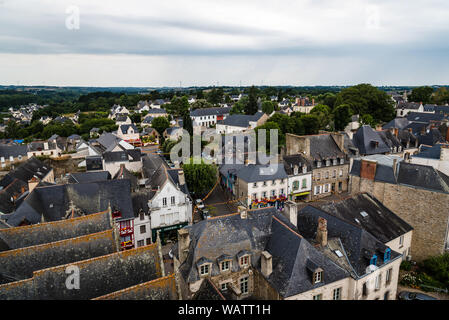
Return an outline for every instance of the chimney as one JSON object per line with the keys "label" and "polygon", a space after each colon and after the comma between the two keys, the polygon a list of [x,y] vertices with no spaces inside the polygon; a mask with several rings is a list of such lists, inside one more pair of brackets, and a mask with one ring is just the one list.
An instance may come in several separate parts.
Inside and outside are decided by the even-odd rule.
{"label": "chimney", "polygon": [[364,160],[362,159],[361,161],[360,178],[368,179],[370,180],[374,180],[375,175],[377,166],[377,162],[375,161]]}
{"label": "chimney", "polygon": [[30,194],[34,188],[38,185],[39,181],[37,178],[34,177],[28,181],[28,190]]}
{"label": "chimney", "polygon": [[296,203],[290,200],[288,200],[284,202],[284,208],[285,206],[284,214],[289,220],[293,225],[297,226],[297,208]]}
{"label": "chimney", "polygon": [[262,274],[266,277],[269,277],[272,272],[272,256],[269,252],[265,251],[264,250],[261,254],[261,270]]}
{"label": "chimney", "polygon": [[301,106],[305,106],[305,100],[303,97],[301,100]]}
{"label": "chimney", "polygon": [[318,220],[318,225],[317,230],[316,241],[322,246],[326,246],[327,244],[327,220],[321,217]]}
{"label": "chimney", "polygon": [[397,165],[397,160],[395,157],[393,160],[393,172],[395,177],[396,177]]}
{"label": "chimney", "polygon": [[190,238],[188,230],[184,228],[178,230],[178,253],[180,265],[184,262],[187,257],[189,250],[190,242]]}
{"label": "chimney", "polygon": [[398,137],[398,131],[399,129],[398,128],[394,128],[394,136],[397,137]]}
{"label": "chimney", "polygon": [[240,215],[241,219],[247,219],[247,209],[243,206],[238,206],[238,212]]}
{"label": "chimney", "polygon": [[181,171],[178,171],[178,176],[179,184],[180,186],[185,185],[185,178],[183,170],[179,170]]}

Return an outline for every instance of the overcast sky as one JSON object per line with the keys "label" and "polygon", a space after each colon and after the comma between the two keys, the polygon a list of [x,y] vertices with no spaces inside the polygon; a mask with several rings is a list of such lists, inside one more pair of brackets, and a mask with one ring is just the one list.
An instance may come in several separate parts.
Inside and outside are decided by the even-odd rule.
{"label": "overcast sky", "polygon": [[124,86],[173,86],[220,85],[348,85],[366,82],[376,85],[404,85],[449,84],[449,0],[375,0],[189,0],[160,0],[156,1],[114,0],[103,1],[79,0],[0,0],[0,84],[25,85]]}

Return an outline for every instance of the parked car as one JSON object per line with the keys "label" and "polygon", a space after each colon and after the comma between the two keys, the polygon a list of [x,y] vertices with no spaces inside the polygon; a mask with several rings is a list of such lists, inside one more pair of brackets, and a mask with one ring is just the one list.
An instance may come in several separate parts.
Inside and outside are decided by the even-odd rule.
{"label": "parked car", "polygon": [[197,207],[197,208],[201,210],[205,208],[203,201],[200,199],[196,199],[195,203]]}
{"label": "parked car", "polygon": [[428,295],[421,293],[417,292],[401,291],[398,296],[400,300],[438,300],[438,299]]}
{"label": "parked car", "polygon": [[204,209],[202,210],[201,211],[201,215],[203,220],[207,220],[207,219],[211,218],[210,214],[208,209]]}

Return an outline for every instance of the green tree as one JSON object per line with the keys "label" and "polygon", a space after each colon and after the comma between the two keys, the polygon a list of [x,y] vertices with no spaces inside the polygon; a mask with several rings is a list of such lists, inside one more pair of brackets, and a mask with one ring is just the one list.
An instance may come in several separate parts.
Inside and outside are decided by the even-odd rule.
{"label": "green tree", "polygon": [[214,106],[205,99],[198,99],[193,103],[191,105],[191,109],[193,110],[201,108],[209,108]]}
{"label": "green tree", "polygon": [[208,93],[207,98],[208,102],[209,102],[214,105],[216,105],[223,102],[223,97],[224,95],[223,88],[215,88],[215,87]]}
{"label": "green tree", "polygon": [[[257,148],[258,152],[260,149],[258,148],[262,147],[262,150],[265,150],[267,154],[270,152],[271,139],[270,134],[270,130],[275,129],[273,130],[277,130],[278,134],[278,144],[279,148],[284,145],[285,145],[285,135],[282,131],[279,125],[275,122],[266,122],[265,124],[255,128],[255,130],[257,138]],[[258,138],[260,133],[261,135],[260,129],[264,129],[266,130],[265,134],[266,138],[266,145],[264,146],[259,146],[258,143]]]}
{"label": "green tree", "polygon": [[203,161],[199,164],[193,164],[191,159],[190,163],[184,163],[182,167],[185,175],[186,184],[187,184],[189,191],[193,193],[196,197],[200,197],[204,196],[211,190],[215,183],[217,178],[217,168],[213,165],[205,164]]}
{"label": "green tree", "polygon": [[366,114],[361,117],[360,122],[364,125],[369,125],[374,128],[375,127],[377,123],[376,123],[371,115],[367,114]]}
{"label": "green tree", "polygon": [[334,121],[335,129],[338,130],[344,130],[344,128],[348,125],[351,120],[352,113],[351,108],[348,104],[342,104],[335,108],[334,113]]}
{"label": "green tree", "polygon": [[305,114],[300,117],[300,119],[304,127],[304,133],[307,135],[317,134],[319,132],[320,126],[320,121],[317,115],[313,114]]}
{"label": "green tree", "polygon": [[174,96],[171,101],[171,102],[167,107],[167,111],[173,115],[177,117],[181,117],[188,112],[190,105],[189,105],[187,96],[178,97]]}
{"label": "green tree", "polygon": [[431,87],[427,86],[423,86],[421,87],[413,88],[410,98],[411,101],[416,102],[421,102],[424,104],[430,103],[431,101],[432,94],[434,90]]}
{"label": "green tree", "polygon": [[269,115],[273,112],[275,107],[272,101],[266,100],[262,102],[262,112],[267,113],[265,114]]}
{"label": "green tree", "polygon": [[345,104],[349,105],[352,112],[361,116],[365,114],[370,114],[376,122],[387,122],[391,120],[395,117],[395,112],[394,103],[388,94],[383,91],[376,88],[369,84],[360,84],[355,86],[343,89],[337,96],[335,103],[336,107]]}
{"label": "green tree", "polygon": [[432,102],[436,104],[442,105],[443,104],[449,103],[449,91],[447,87],[439,87],[435,92],[432,98]]}
{"label": "green tree", "polygon": [[250,115],[252,115],[256,113],[258,109],[257,100],[257,90],[253,84],[249,90],[248,99],[248,103],[246,106],[245,110],[245,114]]}
{"label": "green tree", "polygon": [[192,120],[189,114],[190,113],[185,113],[183,117],[183,128],[188,131],[188,132],[191,138],[193,135],[193,125]]}
{"label": "green tree", "polygon": [[168,119],[165,117],[157,117],[152,121],[151,125],[160,135],[161,136],[166,129],[170,127],[170,123]]}
{"label": "green tree", "polygon": [[318,117],[320,129],[327,129],[331,120],[331,109],[329,106],[321,104],[317,104],[310,112],[310,114],[314,114]]}

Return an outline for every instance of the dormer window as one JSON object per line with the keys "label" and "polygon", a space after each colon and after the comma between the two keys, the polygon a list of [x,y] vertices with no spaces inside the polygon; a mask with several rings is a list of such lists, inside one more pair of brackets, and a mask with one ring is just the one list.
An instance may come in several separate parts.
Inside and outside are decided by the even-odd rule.
{"label": "dormer window", "polygon": [[337,159],[334,159],[333,161],[333,165],[337,165]]}
{"label": "dormer window", "polygon": [[370,265],[374,265],[375,267],[377,264],[377,255],[374,254],[370,260]]}
{"label": "dormer window", "polygon": [[340,162],[341,165],[344,164],[344,158],[342,158],[341,157]]}
{"label": "dormer window", "polygon": [[321,166],[321,161],[317,161],[317,168],[320,168]]}
{"label": "dormer window", "polygon": [[240,258],[240,265],[241,267],[245,267],[249,266],[249,255],[245,255],[241,257]]}
{"label": "dormer window", "polygon": [[386,262],[390,260],[391,258],[391,249],[389,248],[387,248],[384,254],[384,262]]}
{"label": "dormer window", "polygon": [[297,175],[298,173],[298,168],[296,165],[294,168],[294,175]]}
{"label": "dormer window", "polygon": [[200,275],[208,275],[209,273],[210,265],[208,264],[204,264],[200,266]]}
{"label": "dormer window", "polygon": [[321,283],[323,279],[323,270],[321,269],[317,269],[313,274],[313,284]]}
{"label": "dormer window", "polygon": [[326,166],[330,166],[330,160],[326,160]]}
{"label": "dormer window", "polygon": [[230,261],[228,260],[221,262],[220,266],[220,270],[222,271],[226,271],[230,269]]}
{"label": "dormer window", "polygon": [[302,172],[305,173],[307,172],[307,166],[303,166],[302,168]]}

